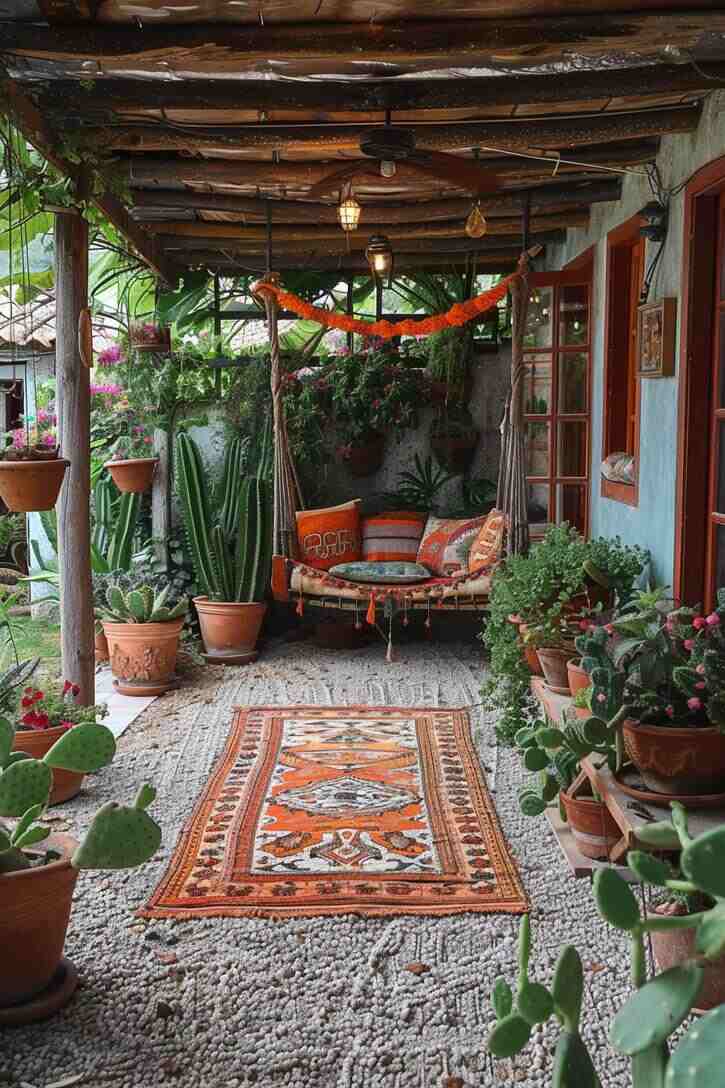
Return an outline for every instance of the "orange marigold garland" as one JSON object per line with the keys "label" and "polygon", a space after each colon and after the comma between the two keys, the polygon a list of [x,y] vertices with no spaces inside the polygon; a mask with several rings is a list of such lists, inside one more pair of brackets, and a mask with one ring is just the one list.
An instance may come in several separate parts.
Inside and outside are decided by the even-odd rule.
{"label": "orange marigold garland", "polygon": [[394,324],[386,320],[366,322],[314,306],[271,282],[259,281],[252,286],[252,293],[260,296],[266,293],[274,295],[280,307],[293,312],[307,320],[312,320],[324,326],[385,340],[398,335],[427,336],[451,327],[459,327],[495,306],[507,293],[510,282],[518,273],[514,273],[489,290],[467,301],[456,303],[445,313],[421,319],[408,319]]}

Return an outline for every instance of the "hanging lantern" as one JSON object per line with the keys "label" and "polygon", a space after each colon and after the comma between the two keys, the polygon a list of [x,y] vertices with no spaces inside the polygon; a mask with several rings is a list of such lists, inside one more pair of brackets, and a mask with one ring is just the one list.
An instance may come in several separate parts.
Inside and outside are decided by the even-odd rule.
{"label": "hanging lantern", "polygon": [[338,205],[337,213],[340,224],[344,232],[350,232],[355,231],[358,227],[361,215],[362,207],[351,194]]}
{"label": "hanging lantern", "polygon": [[374,279],[387,279],[389,284],[392,280],[393,262],[393,252],[389,239],[384,235],[374,235],[369,240],[365,255],[368,262]]}
{"label": "hanging lantern", "polygon": [[483,237],[487,231],[487,222],[477,202],[472,208],[467,218],[464,229],[466,234],[470,237],[475,238]]}

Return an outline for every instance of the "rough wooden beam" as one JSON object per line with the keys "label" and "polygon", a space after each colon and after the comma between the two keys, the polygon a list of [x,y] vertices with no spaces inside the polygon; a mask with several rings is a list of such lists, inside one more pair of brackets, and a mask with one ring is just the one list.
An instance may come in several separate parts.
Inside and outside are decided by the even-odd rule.
{"label": "rough wooden beam", "polygon": [[96,111],[100,117],[110,117],[121,111],[133,109],[253,110],[268,111],[288,109],[358,112],[498,108],[586,101],[624,97],[654,96],[673,93],[697,93],[725,85],[725,62],[700,62],[696,68],[690,65],[658,64],[629,68],[536,75],[442,79],[417,79],[368,81],[238,80],[208,79],[180,80],[150,80],[110,77],[97,80],[91,89],[77,79],[54,79],[32,90],[45,109],[52,112],[81,109],[86,117]]}
{"label": "rough wooden beam", "polygon": [[44,18],[51,23],[60,23],[67,22],[72,23],[94,19],[101,0],[37,0],[38,6]]}
{"label": "rough wooden beam", "polygon": [[[686,104],[667,108],[556,117],[496,120],[485,122],[453,122],[404,125],[414,135],[417,146],[423,149],[450,151],[477,148],[492,150],[564,149],[623,140],[694,131],[701,115],[700,104]],[[93,145],[115,151],[179,151],[219,147],[232,147],[242,150],[288,152],[318,151],[359,153],[360,139],[373,126],[356,124],[314,124],[201,125],[167,126],[165,122],[148,123],[136,122],[89,130]]]}
{"label": "rough wooden beam", "polygon": [[725,14],[719,5],[704,3],[699,11],[686,8],[671,11],[639,10],[610,14],[562,16],[530,16],[522,18],[381,23],[370,20],[357,24],[328,22],[249,25],[212,24],[134,25],[85,23],[48,27],[11,22],[0,25],[0,50],[26,57],[112,62],[114,71],[138,71],[145,65],[152,68],[163,62],[168,71],[208,72],[269,70],[270,61],[304,64],[306,72],[336,70],[330,66],[353,60],[359,71],[361,64],[416,65],[447,67],[504,64],[560,61],[573,53],[583,57],[629,52],[646,56],[659,56],[666,47],[694,48],[704,35],[725,34]]}
{"label": "rough wooden beam", "polygon": [[[340,166],[340,162],[280,163],[249,161],[134,156],[127,159],[126,169],[131,187],[165,186],[176,184],[221,184],[269,188],[277,186],[290,188],[311,186],[322,180]],[[634,166],[655,160],[658,142],[652,139],[631,141],[578,150],[574,158],[583,165],[579,167],[558,166],[558,174],[573,171],[582,172],[588,168]],[[487,156],[480,159],[480,165],[495,172],[502,179],[513,180],[550,177],[555,165],[551,158],[535,160]],[[396,175],[388,184],[383,178],[375,179],[360,175],[363,187],[379,186],[381,191],[399,189],[402,182],[414,181],[423,188],[444,187],[443,183],[437,186],[399,163]],[[360,159],[360,167],[370,167],[372,160]]]}
{"label": "rough wooden beam", "polygon": [[[337,205],[284,200],[272,201],[225,194],[167,190],[135,190],[133,214],[143,222],[150,222],[160,210],[190,209],[198,211],[216,211],[241,215],[249,222],[265,222],[268,203],[272,223],[309,223],[311,218],[320,223],[338,223]],[[590,184],[571,184],[544,186],[482,199],[480,205],[486,216],[496,216],[522,208],[528,200],[532,212],[545,211],[554,206],[587,204],[620,199],[621,190],[619,179]],[[371,204],[367,211],[381,223],[398,223],[465,217],[471,209],[471,199]]]}
{"label": "rough wooden beam", "polygon": [[[71,178],[78,178],[78,166],[66,160],[58,150],[59,141],[48,129],[38,110],[18,89],[12,80],[0,81],[0,112],[7,114],[31,144],[63,174]],[[166,257],[161,246],[133,221],[127,209],[117,197],[108,191],[92,196],[92,201],[96,206],[127,240],[140,257],[161,280],[171,285],[178,281],[179,271]]]}
{"label": "rough wooden beam", "polygon": [[89,496],[90,492],[90,394],[89,369],[81,360],[79,348],[79,317],[88,300],[88,232],[86,220],[77,213],[56,215],[55,233],[56,358],[61,455],[70,461],[57,505],[60,587],[62,674],[64,679],[80,685],[80,705],[93,705],[95,700],[94,612],[92,588]]}

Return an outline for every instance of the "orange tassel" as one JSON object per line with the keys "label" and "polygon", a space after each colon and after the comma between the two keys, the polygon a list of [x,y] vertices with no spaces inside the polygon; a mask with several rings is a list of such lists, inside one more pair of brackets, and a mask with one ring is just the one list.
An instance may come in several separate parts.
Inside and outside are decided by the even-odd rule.
{"label": "orange tassel", "polygon": [[370,625],[375,625],[376,620],[375,599],[374,594],[371,594],[369,605],[366,614],[366,622]]}
{"label": "orange tassel", "polygon": [[295,611],[298,616],[303,616],[304,610],[303,598],[300,594]]}

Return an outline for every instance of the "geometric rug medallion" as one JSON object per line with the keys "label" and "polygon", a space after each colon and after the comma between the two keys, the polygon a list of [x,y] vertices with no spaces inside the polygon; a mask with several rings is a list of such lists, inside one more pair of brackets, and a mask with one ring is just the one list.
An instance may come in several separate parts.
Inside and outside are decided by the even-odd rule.
{"label": "geometric rug medallion", "polygon": [[293,707],[254,707],[237,710],[226,746],[181,836],[165,876],[141,915],[146,917],[231,915],[281,918],[346,913],[366,915],[453,914],[462,912],[521,913],[528,909],[515,865],[507,850],[471,739],[466,710],[357,707]]}

